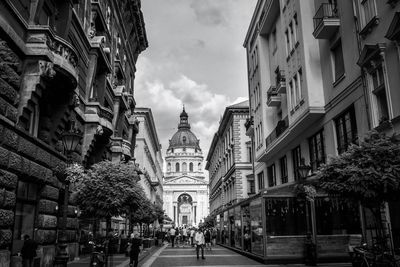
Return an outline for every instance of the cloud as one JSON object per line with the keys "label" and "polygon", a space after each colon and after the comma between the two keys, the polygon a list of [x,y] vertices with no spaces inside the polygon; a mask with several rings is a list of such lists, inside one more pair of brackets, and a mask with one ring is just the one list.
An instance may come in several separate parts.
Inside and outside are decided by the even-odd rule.
{"label": "cloud", "polygon": [[153,115],[155,119],[157,130],[159,133],[160,141],[162,145],[164,154],[169,145],[168,141],[176,131],[183,103],[189,116],[189,121],[191,125],[193,133],[200,139],[200,145],[206,158],[209,147],[214,134],[217,130],[219,125],[219,120],[223,113],[225,108],[231,104],[241,102],[245,98],[239,98],[232,101],[228,96],[220,94],[214,93],[207,85],[199,83],[182,74],[178,78],[167,85],[158,80],[153,82],[146,82],[141,85],[141,90],[136,93],[137,102],[144,106],[151,107]]}
{"label": "cloud", "polygon": [[200,23],[204,25],[209,26],[227,25],[227,21],[226,18],[223,13],[224,9],[222,7],[221,9],[221,4],[218,4],[217,1],[213,0],[193,0],[190,6],[193,10],[195,14],[196,18],[199,22]]}

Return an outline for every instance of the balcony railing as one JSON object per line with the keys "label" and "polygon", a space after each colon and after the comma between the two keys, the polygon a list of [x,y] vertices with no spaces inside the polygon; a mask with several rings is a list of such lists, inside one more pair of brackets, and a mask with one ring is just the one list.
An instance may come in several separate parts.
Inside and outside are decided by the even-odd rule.
{"label": "balcony railing", "polygon": [[267,92],[267,105],[271,107],[272,106],[278,106],[281,102],[281,98],[277,91],[275,86],[270,86],[269,90]]}
{"label": "balcony railing", "polygon": [[338,11],[336,5],[327,3],[323,3],[318,10],[315,15],[313,19],[314,25],[314,30],[313,34],[315,38],[320,39],[329,39],[337,30],[340,25],[340,21]]}
{"label": "balcony railing", "polygon": [[284,70],[279,70],[276,75],[276,89],[277,93],[282,94],[286,93],[286,83],[285,74]]}
{"label": "balcony railing", "polygon": [[271,144],[283,133],[288,129],[289,124],[288,120],[288,116],[285,117],[285,118],[279,121],[278,122],[276,127],[266,139],[266,147],[267,147]]}
{"label": "balcony railing", "polygon": [[111,122],[112,122],[113,118],[113,111],[110,110],[110,109],[100,106],[99,112],[99,116]]}

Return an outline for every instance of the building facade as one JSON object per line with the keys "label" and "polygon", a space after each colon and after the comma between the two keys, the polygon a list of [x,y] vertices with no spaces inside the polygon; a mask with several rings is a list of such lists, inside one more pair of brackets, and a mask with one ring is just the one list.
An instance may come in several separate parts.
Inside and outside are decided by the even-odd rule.
{"label": "building facade", "polygon": [[166,170],[164,184],[164,209],[166,213],[173,221],[176,226],[198,226],[208,214],[208,183],[205,179],[203,171],[203,156],[199,141],[195,135],[190,129],[191,128],[188,119],[188,115],[184,108],[180,116],[180,122],[178,126],[178,130],[172,137],[169,142],[169,146],[167,150],[165,159],[166,165]]}
{"label": "building facade", "polygon": [[[78,213],[76,202],[64,202],[65,188],[62,179],[57,179],[55,170],[65,165],[67,160],[62,141],[63,133],[71,130],[82,133],[82,139],[76,149],[69,155],[72,161],[81,162],[87,167],[104,159],[116,161],[127,160],[132,157],[134,139],[138,129],[135,121],[129,120],[135,106],[133,85],[138,55],[148,46],[139,0],[133,1],[55,1],[5,0],[0,3],[0,156],[0,189],[5,195],[0,204],[0,262],[13,266],[20,264],[21,258],[16,254],[21,251],[23,235],[29,235],[39,243],[37,262],[42,266],[52,266],[56,250],[56,243],[64,226],[68,230],[62,237],[67,239],[70,259],[78,256]],[[61,220],[65,211],[67,220]]]}
{"label": "building facade", "polygon": [[[366,98],[368,105],[369,124],[370,128],[385,133],[390,136],[394,135],[398,136],[400,128],[400,107],[395,104],[400,102],[400,96],[397,89],[400,84],[399,70],[400,66],[400,6],[399,1],[375,1],[377,0],[359,1],[354,0],[354,13],[357,18],[356,25],[356,31],[358,35],[360,51],[357,63],[361,69],[361,73],[364,81]],[[385,230],[384,235],[390,237],[389,247],[398,254],[400,246],[400,203],[393,201],[386,204],[382,212],[382,220]],[[370,220],[366,220],[364,228],[366,238],[369,242],[379,234],[374,231],[374,222]]]}
{"label": "building facade", "polygon": [[[250,137],[246,135],[246,129],[245,125],[249,117],[249,101],[245,101],[240,103],[226,107],[220,123],[218,131],[214,135],[207,158],[206,168],[209,172],[210,208],[210,215],[216,218],[216,224],[218,231],[218,235],[222,244],[229,244],[235,247],[242,247],[242,232],[250,235],[250,225],[242,224],[241,220],[236,219],[241,217],[240,212],[238,214],[230,213],[228,219],[231,225],[224,225],[221,230],[221,222],[223,219],[220,214],[225,208],[235,205],[255,194],[255,188],[254,179],[252,173],[252,159],[253,151]],[[229,235],[232,235],[229,243]],[[222,232],[225,235],[221,236]]]}
{"label": "building facade", "polygon": [[248,100],[226,108],[221,120],[218,131],[215,133],[206,160],[206,169],[209,173],[210,203],[210,215],[216,214],[225,207],[235,204],[251,195],[255,193],[254,180],[252,174],[252,153],[251,140],[246,134],[245,124],[249,116],[249,111]]}
{"label": "building facade", "polygon": [[136,137],[135,154],[135,160],[143,174],[140,175],[141,179],[140,182],[145,192],[147,198],[153,203],[163,207],[163,160],[161,150],[161,145],[159,141],[151,109],[147,108],[139,108],[135,108],[134,114],[139,126],[139,132]]}
{"label": "building facade", "polygon": [[[231,235],[227,241],[220,241],[258,256],[268,262],[279,261],[303,261],[305,253],[307,239],[315,244],[319,261],[344,259],[348,255],[347,245],[360,242],[361,234],[361,225],[359,217],[354,216],[359,210],[357,206],[346,203],[342,200],[330,198],[322,192],[316,192],[315,201],[309,202],[299,198],[298,184],[305,178],[300,176],[300,166],[311,165],[311,177],[321,164],[327,162],[328,158],[342,153],[348,146],[369,129],[364,90],[361,73],[356,67],[359,44],[355,35],[356,25],[353,20],[352,3],[348,1],[313,1],[275,0],[267,1],[259,0],[257,5],[244,42],[247,54],[250,109],[250,118],[246,125],[247,134],[252,138],[254,150],[254,174],[256,195],[220,213],[221,229],[227,228]],[[232,241],[232,231],[229,218],[231,214],[242,220],[242,225],[249,223],[251,232],[250,240],[239,240],[239,245]],[[243,237],[244,227],[238,230]]]}

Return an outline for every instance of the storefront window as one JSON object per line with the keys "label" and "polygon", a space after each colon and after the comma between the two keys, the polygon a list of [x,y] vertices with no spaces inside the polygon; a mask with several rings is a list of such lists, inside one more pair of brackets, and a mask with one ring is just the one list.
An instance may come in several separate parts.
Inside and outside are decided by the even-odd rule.
{"label": "storefront window", "polygon": [[241,219],[240,206],[236,206],[234,210],[234,239],[235,247],[238,248],[242,248],[242,229],[241,227],[242,223]]}
{"label": "storefront window", "polygon": [[257,200],[253,200],[250,204],[250,209],[251,231],[251,240],[252,240],[251,244],[252,252],[259,255],[263,256],[263,234],[262,213],[262,206],[261,199],[255,199]]}
{"label": "storefront window", "polygon": [[243,246],[244,251],[252,252],[251,251],[251,228],[250,211],[249,206],[243,206],[241,209],[242,214],[243,234]]}
{"label": "storefront window", "polygon": [[360,219],[358,206],[348,201],[346,201],[335,198],[323,197],[325,198],[316,198],[315,201],[316,212],[317,234],[322,235],[354,234],[358,234],[361,233],[360,226]]}
{"label": "storefront window", "polygon": [[300,201],[295,198],[291,197],[286,197],[284,198],[270,198],[266,199],[266,203],[265,207],[266,211],[266,230],[268,236],[278,236],[301,235],[306,235],[306,226],[305,201]]}
{"label": "storefront window", "polygon": [[223,221],[221,233],[221,243],[226,245],[229,244],[229,239],[228,222],[228,211],[225,211],[223,215]]}
{"label": "storefront window", "polygon": [[23,239],[24,235],[29,235],[33,240],[34,236],[34,231],[35,213],[37,201],[38,191],[38,186],[35,184],[23,182],[19,181],[17,189],[17,199],[15,215],[13,242],[13,246],[12,253],[15,253],[21,250],[23,243]]}
{"label": "storefront window", "polygon": [[229,241],[231,242],[227,243],[232,247],[235,247],[235,240],[234,238],[235,234],[234,229],[235,231],[235,224],[234,226],[235,221],[234,214],[234,209],[230,209],[228,212],[229,218],[229,231],[230,235],[229,236]]}

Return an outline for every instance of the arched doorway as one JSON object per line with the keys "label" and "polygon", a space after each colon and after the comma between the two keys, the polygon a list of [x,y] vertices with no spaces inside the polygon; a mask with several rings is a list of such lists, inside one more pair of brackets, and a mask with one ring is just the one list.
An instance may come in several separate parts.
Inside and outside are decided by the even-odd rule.
{"label": "arched doorway", "polygon": [[193,201],[192,197],[188,194],[186,193],[182,193],[178,198],[178,224],[179,226],[188,225],[193,225],[195,219],[192,214],[193,208]]}

